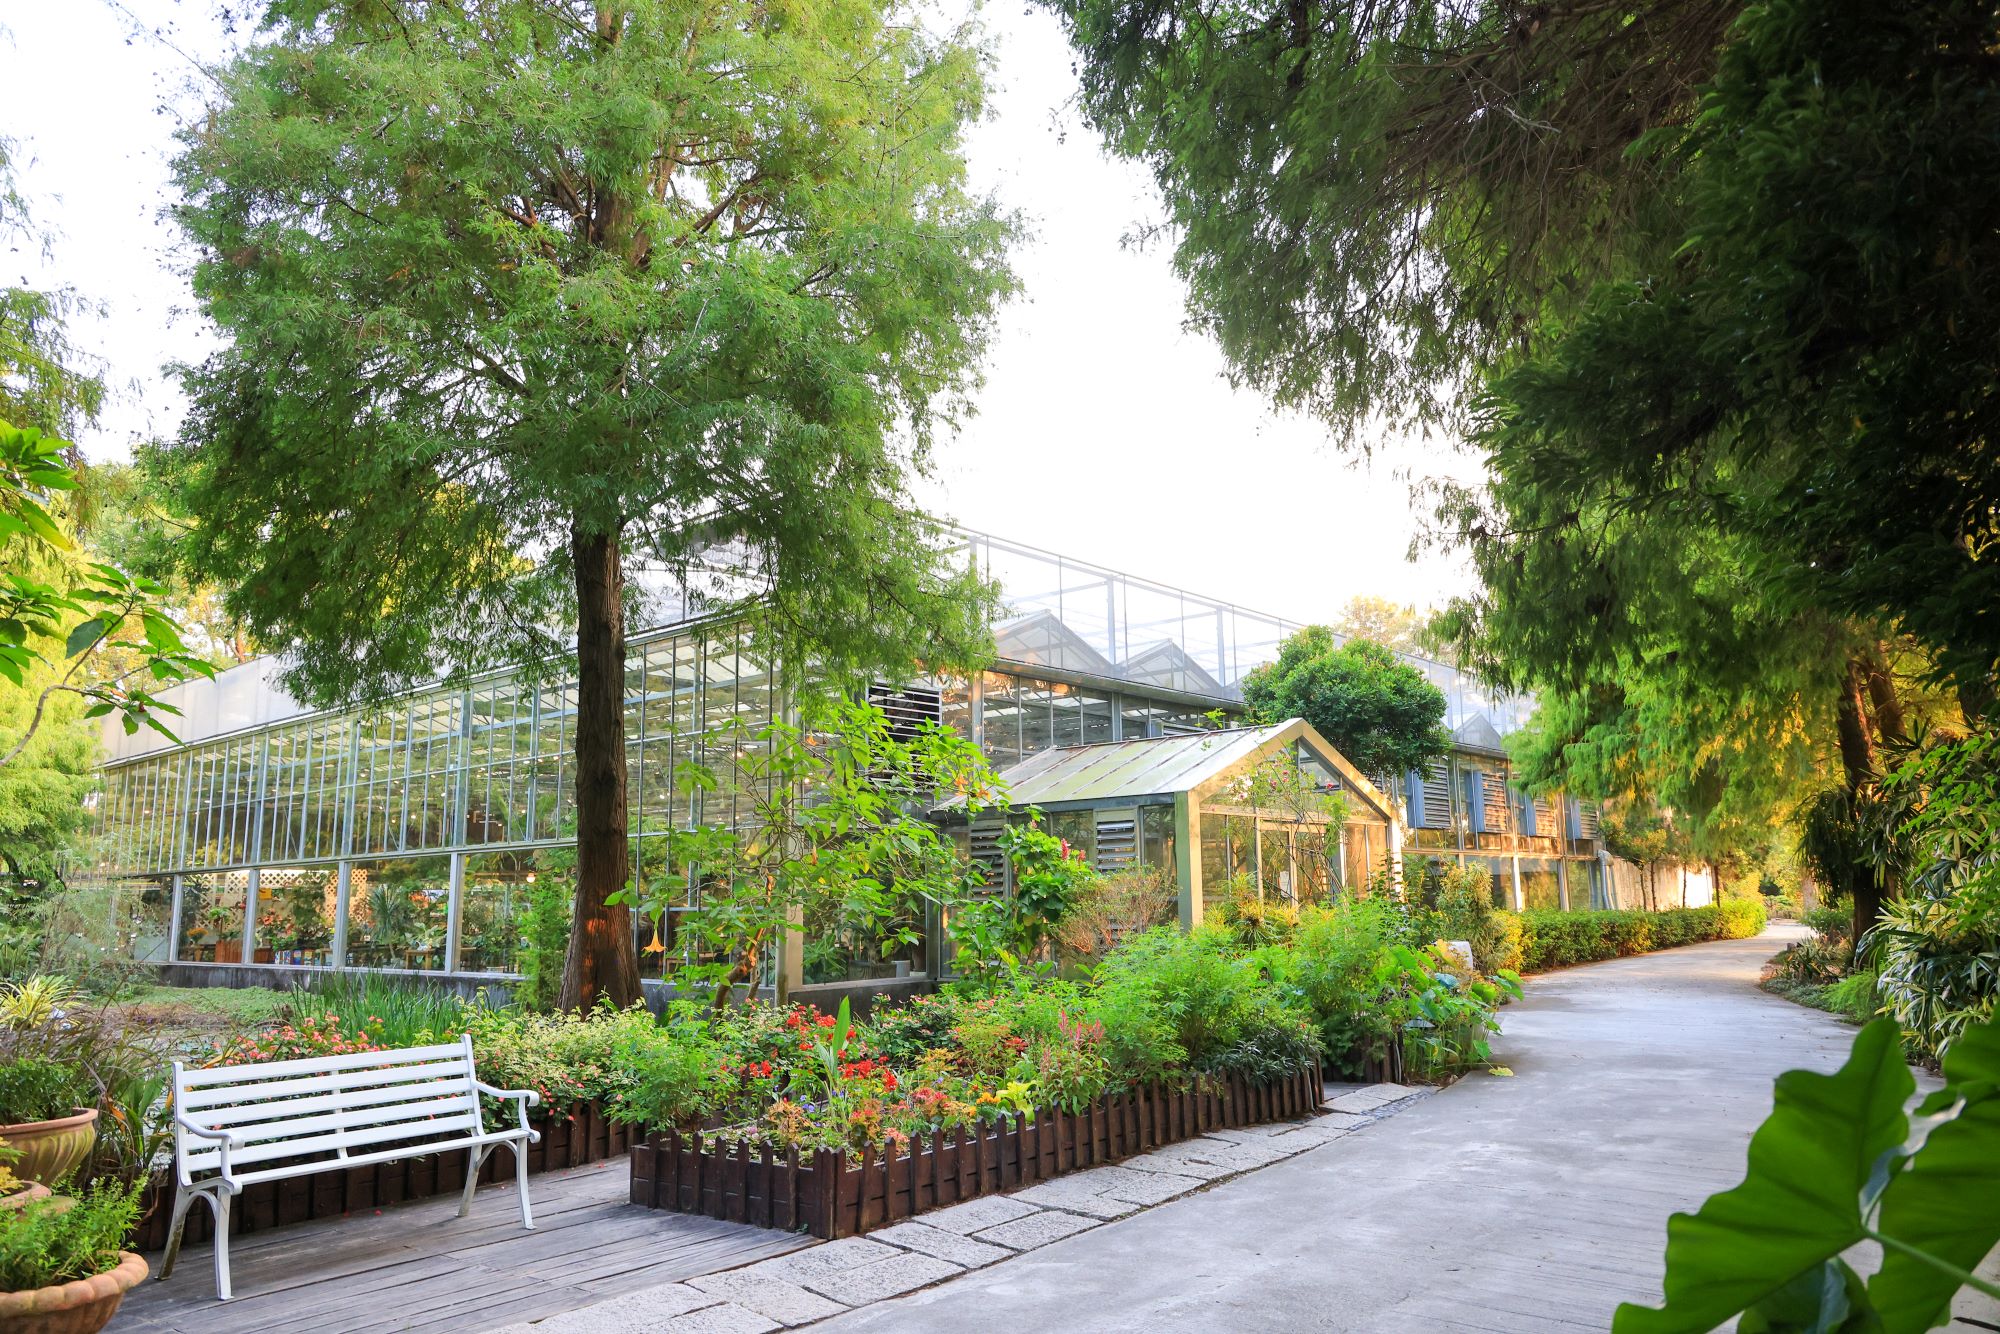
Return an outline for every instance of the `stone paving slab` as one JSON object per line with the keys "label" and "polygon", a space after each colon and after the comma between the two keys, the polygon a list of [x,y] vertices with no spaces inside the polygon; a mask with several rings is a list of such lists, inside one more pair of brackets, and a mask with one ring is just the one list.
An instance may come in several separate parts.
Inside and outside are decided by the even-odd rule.
{"label": "stone paving slab", "polygon": [[1200,1187],[1204,1182],[1196,1177],[1132,1169],[1122,1165],[1108,1165],[1087,1170],[1066,1179],[1088,1184],[1102,1196],[1142,1206],[1153,1206]]}
{"label": "stone paving slab", "polygon": [[[890,1258],[859,1266],[830,1272],[807,1281],[806,1287],[847,1306],[861,1306],[914,1290],[965,1272],[961,1266],[927,1255],[898,1250]],[[1013,1227],[1029,1220],[1017,1220]]]}
{"label": "stone paving slab", "polygon": [[758,1275],[739,1270],[704,1276],[689,1281],[689,1286],[769,1318],[787,1327],[806,1324],[841,1312],[846,1307],[787,1280],[771,1275]]}
{"label": "stone paving slab", "polygon": [[921,1254],[928,1255],[968,1268],[977,1268],[1008,1257],[1012,1252],[1000,1247],[974,1240],[968,1236],[932,1227],[921,1221],[906,1221],[878,1230],[871,1234],[874,1239]]}
{"label": "stone paving slab", "polygon": [[607,1334],[664,1328],[665,1321],[716,1303],[721,1299],[681,1282],[655,1287],[549,1317],[538,1322],[510,1324],[491,1334]]}
{"label": "stone paving slab", "polygon": [[749,1309],[730,1303],[720,1303],[674,1317],[656,1325],[630,1325],[623,1327],[632,1334],[752,1334],[771,1334],[782,1326],[777,1321]]}
{"label": "stone paving slab", "polygon": [[777,1278],[808,1287],[814,1286],[810,1280],[894,1257],[902,1253],[895,1248],[864,1237],[850,1237],[835,1240],[792,1254],[757,1263],[736,1272]]}
{"label": "stone paving slab", "polygon": [[1104,1220],[1120,1217],[1135,1212],[1140,1206],[1134,1202],[1117,1199],[1104,1194],[1102,1186],[1080,1179],[1084,1174],[1055,1178],[1015,1192],[1009,1198],[1025,1201],[1045,1208],[1079,1213]]}
{"label": "stone paving slab", "polygon": [[1034,1213],[1034,1206],[1018,1202],[1007,1196],[983,1196],[960,1204],[924,1213],[922,1217],[925,1225],[966,1235]]}
{"label": "stone paving slab", "polygon": [[1039,1212],[986,1230],[976,1235],[976,1239],[1000,1245],[1016,1251],[1030,1250],[1096,1226],[1099,1220],[1074,1214],[1050,1210]]}
{"label": "stone paving slab", "polygon": [[1329,1105],[1333,1110],[1352,1113],[1366,1113],[1411,1096],[1419,1090],[1395,1083],[1379,1083],[1341,1096],[1331,1101]]}

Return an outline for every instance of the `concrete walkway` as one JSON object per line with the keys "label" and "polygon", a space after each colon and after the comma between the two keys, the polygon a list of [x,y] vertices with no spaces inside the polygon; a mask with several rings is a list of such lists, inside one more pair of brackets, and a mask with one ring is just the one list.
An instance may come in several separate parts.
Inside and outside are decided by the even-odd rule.
{"label": "concrete walkway", "polygon": [[1703,945],[1530,978],[1528,1001],[1507,1009],[1495,1056],[1515,1077],[1472,1076],[1378,1128],[915,1294],[856,1311],[815,1328],[846,1331],[969,1329],[1163,1330],[1316,1329],[1364,1331],[1605,1329],[1620,1300],[1658,1301],[1667,1216],[1741,1180],[1748,1136],[1769,1112],[1773,1077],[1791,1067],[1831,1069],[1844,1060],[1854,1029],[1756,989],[1761,963],[1799,930],[1783,927],[1754,940]]}

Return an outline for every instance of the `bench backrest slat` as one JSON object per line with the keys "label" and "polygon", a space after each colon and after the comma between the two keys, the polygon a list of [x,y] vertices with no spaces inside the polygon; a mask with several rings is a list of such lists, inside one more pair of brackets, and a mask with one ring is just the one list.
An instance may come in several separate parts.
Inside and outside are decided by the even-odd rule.
{"label": "bench backrest slat", "polygon": [[353,1053],[270,1062],[260,1062],[185,1071],[184,1086],[190,1088],[245,1082],[259,1082],[299,1075],[308,1075],[469,1057],[469,1049],[458,1042],[422,1047]]}
{"label": "bench backrest slat", "polygon": [[469,1066],[462,1056],[456,1060],[358,1070],[264,1081],[247,1080],[231,1086],[188,1089],[181,1101],[182,1111],[192,1119],[201,1120],[195,1113],[211,1108],[235,1107],[323,1093],[335,1093],[364,1088],[442,1080],[466,1081]]}
{"label": "bench backrest slat", "polygon": [[[333,1155],[321,1162],[301,1165],[301,1173],[335,1165],[351,1151],[410,1141],[413,1154],[426,1151],[423,1143],[484,1133],[470,1037],[454,1044],[192,1070],[175,1063],[174,1110],[193,1124],[230,1133],[238,1143],[229,1153],[232,1168],[283,1159]],[[220,1168],[220,1146],[175,1125],[177,1167],[182,1181]]]}

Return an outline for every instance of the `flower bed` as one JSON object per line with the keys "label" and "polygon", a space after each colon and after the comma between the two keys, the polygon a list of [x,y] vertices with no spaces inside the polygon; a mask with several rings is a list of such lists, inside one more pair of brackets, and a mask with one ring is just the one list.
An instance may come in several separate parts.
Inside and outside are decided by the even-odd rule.
{"label": "flower bed", "polygon": [[776,1152],[768,1141],[668,1132],[649,1135],[631,1148],[631,1202],[648,1207],[834,1238],[853,1235],[931,1210],[1106,1163],[1215,1130],[1306,1114],[1322,1104],[1322,1076],[1316,1064],[1274,1083],[1253,1084],[1235,1075],[1204,1091],[1153,1086],[1101,1096],[1075,1115],[1053,1106],[963,1130],[933,1132],[927,1140],[887,1140],[854,1153],[833,1149]]}
{"label": "flower bed", "polygon": [[[346,1168],[333,1163],[313,1176],[255,1183],[245,1188],[231,1209],[231,1235],[456,1193],[463,1189],[468,1154],[464,1149],[418,1158]],[[597,1103],[585,1103],[566,1115],[537,1114],[530,1122],[543,1138],[526,1150],[530,1174],[573,1168],[623,1155],[637,1138],[630,1127],[611,1121]],[[152,1176],[141,1197],[142,1220],[127,1245],[138,1251],[160,1250],[166,1242],[176,1185],[170,1166]],[[510,1152],[489,1153],[480,1170],[481,1183],[511,1180],[514,1168]],[[213,1216],[204,1207],[190,1211],[185,1228],[186,1243],[204,1241],[213,1237]]]}

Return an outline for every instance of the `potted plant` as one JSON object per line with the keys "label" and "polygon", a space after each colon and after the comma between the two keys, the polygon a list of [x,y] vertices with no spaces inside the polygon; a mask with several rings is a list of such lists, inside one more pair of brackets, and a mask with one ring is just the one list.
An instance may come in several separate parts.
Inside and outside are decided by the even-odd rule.
{"label": "potted plant", "polygon": [[0,1334],[95,1334],[112,1318],[127,1291],[147,1276],[147,1265],[140,1256],[120,1249],[138,1220],[140,1184],[100,1182],[78,1198],[61,1197],[32,1201],[14,1209],[0,1210]]}
{"label": "potted plant", "polygon": [[45,1056],[27,1055],[0,1061],[0,1137],[20,1154],[11,1171],[21,1180],[53,1186],[75,1169],[91,1151],[96,1139],[98,1088],[82,1069]]}

